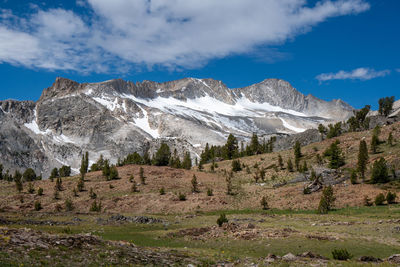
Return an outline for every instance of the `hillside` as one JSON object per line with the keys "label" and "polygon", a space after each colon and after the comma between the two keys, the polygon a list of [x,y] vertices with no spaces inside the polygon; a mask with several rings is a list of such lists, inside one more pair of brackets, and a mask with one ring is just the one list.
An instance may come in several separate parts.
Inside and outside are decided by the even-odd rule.
{"label": "hillside", "polygon": [[[231,171],[231,161],[218,162],[218,167],[214,172],[210,172],[210,165],[206,164],[203,171],[198,171],[196,166],[190,170],[176,169],[165,167],[129,165],[118,168],[120,179],[107,182],[100,172],[88,173],[85,179],[85,191],[79,192],[77,197],[73,196],[72,192],[78,181],[78,177],[62,178],[62,185],[64,190],[60,192],[60,201],[53,200],[53,195],[55,182],[49,180],[37,181],[33,184],[36,189],[40,187],[44,188],[44,196],[23,193],[24,203],[21,204],[14,183],[2,182],[1,191],[1,206],[3,210],[12,211],[29,211],[33,209],[33,201],[38,200],[42,201],[43,211],[52,212],[57,204],[63,205],[66,198],[70,198],[74,203],[77,211],[88,212],[89,191],[91,187],[96,193],[106,212],[127,212],[136,214],[145,213],[173,213],[235,209],[258,209],[261,196],[267,196],[270,207],[284,209],[313,209],[317,207],[320,196],[320,192],[308,195],[303,195],[303,188],[307,182],[290,183],[295,178],[302,178],[302,174],[295,172],[290,172],[286,169],[282,170],[274,170],[273,164],[278,165],[278,153],[282,156],[285,165],[289,158],[293,159],[293,150],[287,150],[248,157],[240,158],[241,163],[249,167],[250,174],[245,169],[234,174],[232,181],[234,195],[227,195],[226,172]],[[369,144],[371,139],[372,131],[346,133],[337,138],[328,139],[321,142],[311,144],[302,148],[303,156],[300,163],[307,161],[308,166],[317,170],[326,167],[326,162],[323,166],[317,164],[316,154],[322,154],[334,140],[339,140],[341,148],[344,154],[346,163],[335,175],[334,179],[338,180],[351,177],[349,169],[356,168],[359,141],[363,139]],[[372,198],[381,191],[383,187],[361,183],[354,185],[350,184],[349,179],[334,186],[337,197],[336,207],[355,206],[361,206],[365,195]],[[369,155],[369,166],[380,157],[384,157],[390,165],[398,170],[400,166],[400,143],[396,142],[393,148],[384,143],[379,146],[379,153]],[[380,139],[385,141],[391,131],[395,140],[400,140],[400,122],[396,124],[382,127]],[[266,169],[266,180],[255,184],[254,177],[256,171],[255,164]],[[191,179],[195,174],[199,184],[200,193],[191,193]],[[141,192],[131,193],[132,183],[128,180],[132,174]],[[146,185],[140,185],[139,168],[143,166],[146,179]],[[184,193],[187,197],[187,201],[178,201],[178,193]],[[206,196],[209,188],[213,190],[213,196]],[[166,194],[161,196],[159,190],[164,187]],[[365,175],[370,178],[370,167]],[[288,182],[288,185],[278,187],[276,186]],[[26,182],[24,186],[26,191]]]}
{"label": "hillside", "polygon": [[[249,166],[250,174],[245,169],[234,174],[232,180],[232,195],[228,195],[225,171],[230,172],[232,161],[219,161],[215,172],[210,172],[211,164],[206,164],[203,171],[198,171],[196,166],[192,170],[174,169],[167,167],[128,165],[118,168],[120,180],[106,181],[101,172],[89,172],[85,178],[85,190],[74,196],[73,191],[79,181],[79,177],[63,177],[58,200],[54,199],[55,182],[49,180],[35,181],[33,195],[27,192],[28,184],[24,183],[22,193],[18,194],[14,183],[0,181],[0,248],[8,253],[0,253],[0,262],[13,266],[28,265],[40,265],[85,266],[89,265],[102,266],[160,265],[158,264],[185,266],[189,264],[208,266],[258,266],[290,264],[297,266],[358,266],[375,262],[380,266],[395,266],[399,264],[400,234],[398,224],[400,220],[400,204],[365,207],[363,199],[367,195],[372,201],[380,193],[399,192],[399,183],[397,179],[385,184],[350,183],[348,169],[355,167],[359,141],[365,139],[369,145],[372,131],[345,133],[338,137],[302,147],[303,159],[316,170],[321,169],[326,170],[326,164],[317,165],[315,153],[322,153],[334,140],[339,140],[347,163],[323,183],[332,183],[335,198],[334,209],[324,216],[315,212],[321,196],[321,191],[304,196],[303,189],[306,184],[302,175],[270,167],[277,163],[278,152],[240,158],[241,163]],[[381,127],[380,139],[385,141],[391,131],[395,140],[394,147],[384,143],[379,145],[378,154],[370,154],[369,167],[379,157],[383,157],[398,170],[400,150],[400,123]],[[336,249],[344,249],[350,253],[351,259],[346,262],[332,258],[332,252]],[[266,168],[266,180],[255,184],[254,178],[256,162],[259,169]],[[89,211],[94,201],[90,196],[91,187],[96,195],[96,203],[101,203],[101,212]],[[191,193],[191,182],[193,175],[197,177],[199,193]],[[219,227],[216,222],[223,212],[229,221]],[[293,156],[293,150],[279,152],[285,161]],[[260,200],[265,195],[267,200],[270,210],[262,210]],[[141,166],[144,170],[146,185],[140,184],[139,174]],[[131,174],[140,192],[132,192]],[[71,200],[73,210],[67,211],[66,199]],[[38,196],[36,190],[43,187],[43,196]],[[35,211],[35,205],[39,200],[42,209]],[[179,201],[179,193],[186,195],[186,200]],[[209,188],[213,189],[213,196],[206,195]],[[165,188],[165,195],[160,195],[160,188]],[[370,178],[369,168],[365,177]]]}

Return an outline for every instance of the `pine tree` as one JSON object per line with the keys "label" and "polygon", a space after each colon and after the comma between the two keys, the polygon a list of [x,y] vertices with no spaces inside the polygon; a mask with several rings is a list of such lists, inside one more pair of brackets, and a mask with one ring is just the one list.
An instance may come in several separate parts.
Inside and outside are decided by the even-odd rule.
{"label": "pine tree", "polygon": [[81,175],[85,175],[88,171],[88,167],[89,161],[88,156],[89,158],[89,153],[87,152],[83,155],[82,156],[80,171]]}
{"label": "pine tree", "polygon": [[393,146],[393,137],[392,132],[390,132],[388,138],[387,143],[390,145],[388,146]]}
{"label": "pine tree", "polygon": [[52,179],[59,177],[59,173],[57,168],[53,168],[51,172],[51,173],[50,177],[49,177],[52,182],[54,180]]}
{"label": "pine tree", "polygon": [[357,174],[356,170],[352,170],[351,174],[350,179],[351,184],[356,184],[357,182]]}
{"label": "pine tree", "polygon": [[224,158],[230,160],[237,157],[239,153],[238,152],[238,143],[236,138],[231,134],[228,137],[227,142],[224,147]]}
{"label": "pine tree", "polygon": [[363,179],[365,178],[365,172],[366,170],[369,157],[368,154],[368,150],[366,142],[363,140],[361,140],[359,145],[359,149],[357,167],[359,172],[360,172],[362,180]]}
{"label": "pine tree", "polygon": [[146,178],[144,174],[144,170],[141,166],[140,168],[139,173],[139,179],[140,177],[141,184],[145,185],[146,184],[145,182]]}
{"label": "pine tree", "polygon": [[263,196],[260,203],[262,205],[263,209],[263,210],[267,210],[269,208],[268,205],[267,198],[264,196]]}
{"label": "pine tree", "polygon": [[170,149],[168,145],[166,143],[162,143],[160,147],[157,151],[154,158],[154,165],[159,166],[168,166],[171,155]]}
{"label": "pine tree", "polygon": [[342,152],[339,146],[339,142],[337,139],[336,141],[332,143],[328,149],[324,152],[324,156],[328,157],[330,158],[329,167],[333,169],[337,169],[345,164],[344,158],[342,154]]}
{"label": "pine tree", "polygon": [[192,187],[192,191],[193,193],[197,193],[199,192],[197,178],[194,174],[193,177],[191,181]]}
{"label": "pine tree", "polygon": [[290,158],[289,158],[287,162],[287,168],[289,172],[293,172],[293,164]]}
{"label": "pine tree", "polygon": [[59,177],[56,179],[55,190],[60,191],[62,191],[62,181],[60,177]]}
{"label": "pine tree", "polygon": [[371,179],[372,183],[385,183],[389,181],[389,177],[387,164],[386,160],[382,157],[380,159],[374,162],[372,169]]}
{"label": "pine tree", "polygon": [[253,133],[250,144],[250,148],[252,155],[259,154],[260,150],[259,152],[260,145],[258,139],[258,137],[256,133]]}
{"label": "pine tree", "polygon": [[391,112],[393,108],[393,104],[395,99],[394,96],[390,96],[392,97],[387,97],[379,99],[379,112],[381,115],[388,116]]}
{"label": "pine tree", "polygon": [[20,172],[16,170],[14,174],[14,179],[16,187],[16,188],[19,193],[22,192],[23,189],[22,176]]}
{"label": "pine tree", "polygon": [[279,166],[282,171],[283,169],[283,160],[280,154],[278,156],[278,166]]}
{"label": "pine tree", "polygon": [[111,169],[109,164],[109,160],[105,160],[104,163],[104,165],[102,169],[102,173],[105,178],[108,179],[109,175],[110,177]]}
{"label": "pine tree", "polygon": [[293,149],[294,149],[294,154],[296,160],[298,157],[298,159],[302,157],[301,148],[300,142],[298,141],[296,141],[296,142]]}
{"label": "pine tree", "polygon": [[84,176],[81,176],[77,184],[77,189],[80,193],[81,192],[84,190]]}
{"label": "pine tree", "polygon": [[325,214],[332,209],[333,203],[334,202],[336,198],[334,196],[333,189],[331,185],[328,186],[323,189],[323,190],[319,205],[318,210],[319,213],[321,214]]}
{"label": "pine tree", "polygon": [[371,145],[370,143],[371,148],[371,152],[374,154],[378,153],[377,152],[378,146],[380,141],[379,140],[378,136],[375,134],[373,134],[371,141]]}
{"label": "pine tree", "polygon": [[136,181],[133,179],[132,180],[131,192],[134,193],[139,192],[138,188],[137,187]]}
{"label": "pine tree", "polygon": [[192,166],[192,161],[190,155],[189,151],[188,153],[187,151],[184,156],[183,162],[182,163],[182,167],[187,170],[190,170]]}
{"label": "pine tree", "polygon": [[114,165],[113,165],[110,170],[110,174],[109,175],[108,180],[112,180],[119,179],[119,174],[116,166]]}

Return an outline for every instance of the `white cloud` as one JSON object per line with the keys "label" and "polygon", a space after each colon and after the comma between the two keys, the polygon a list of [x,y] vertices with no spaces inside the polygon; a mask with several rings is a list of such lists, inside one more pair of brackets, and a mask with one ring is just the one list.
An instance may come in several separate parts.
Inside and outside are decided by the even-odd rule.
{"label": "white cloud", "polygon": [[320,81],[320,82],[324,81],[335,80],[343,80],[347,79],[358,80],[368,80],[373,79],[379,77],[383,77],[389,75],[391,71],[389,70],[376,71],[376,70],[368,68],[358,68],[351,71],[344,71],[342,70],[336,73],[324,73],[317,76],[316,79]]}
{"label": "white cloud", "polygon": [[[15,16],[8,11],[0,11],[0,28],[3,32],[0,36],[0,61],[33,68],[37,67],[53,70],[58,69],[84,71],[106,72],[116,68],[125,70],[132,66],[150,66],[157,65],[170,68],[187,68],[199,66],[212,59],[219,58],[234,54],[243,54],[256,51],[259,46],[266,47],[283,43],[288,39],[309,31],[314,26],[332,17],[359,13],[368,10],[370,6],[365,0],[324,0],[311,7],[303,0],[168,0],[112,0],[76,0],[80,6],[88,9],[84,16],[62,9],[38,10],[29,16],[22,16],[15,22]],[[20,47],[21,38],[27,39],[33,45],[28,47],[26,53]]]}

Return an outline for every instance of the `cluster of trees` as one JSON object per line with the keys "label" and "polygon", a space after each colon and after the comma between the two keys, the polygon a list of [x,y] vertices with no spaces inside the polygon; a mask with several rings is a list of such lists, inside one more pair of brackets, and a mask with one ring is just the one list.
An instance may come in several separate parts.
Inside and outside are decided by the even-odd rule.
{"label": "cluster of trees", "polygon": [[3,180],[11,182],[16,180],[17,179],[21,179],[21,181],[29,182],[37,180],[42,180],[42,176],[37,176],[37,175],[33,169],[31,168],[26,169],[22,174],[17,170],[14,173],[14,175],[10,174],[9,170],[6,170],[6,172],[2,172],[4,171],[4,167],[1,163],[0,166],[0,180]]}
{"label": "cluster of trees", "polygon": [[[165,166],[169,166],[173,168],[180,168],[189,170],[192,166],[192,161],[189,152],[185,152],[183,159],[180,158],[176,149],[174,151],[172,155],[170,148],[167,143],[162,143],[159,148],[154,155],[150,159],[149,153],[145,152],[143,156],[136,152],[130,154],[122,160],[118,160],[117,166],[122,166],[130,164],[144,165]],[[95,169],[101,168],[102,165],[101,162],[96,162]],[[92,164],[91,171],[93,167]]]}
{"label": "cluster of trees", "polygon": [[276,140],[276,137],[271,137],[267,142],[264,138],[261,143],[256,133],[253,133],[250,143],[245,146],[242,141],[240,148],[239,147],[237,138],[232,134],[229,135],[226,144],[222,146],[211,146],[207,143],[205,148],[201,154],[200,159],[199,165],[211,162],[217,158],[227,160],[236,159],[242,157],[249,156],[266,153],[271,153],[273,150],[273,145]]}
{"label": "cluster of trees", "polygon": [[71,174],[71,167],[69,166],[63,165],[61,168],[57,169],[58,168],[53,168],[52,170],[49,178],[52,180],[55,178],[62,177],[69,177]]}

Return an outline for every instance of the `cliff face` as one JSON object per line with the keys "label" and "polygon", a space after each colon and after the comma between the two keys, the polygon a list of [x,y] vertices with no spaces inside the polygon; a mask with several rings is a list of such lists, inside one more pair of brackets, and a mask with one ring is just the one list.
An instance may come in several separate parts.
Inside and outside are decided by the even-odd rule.
{"label": "cliff face", "polygon": [[310,96],[305,96],[295,89],[286,81],[271,79],[244,88],[230,89],[219,80],[186,78],[181,80],[162,83],[148,81],[133,83],[119,79],[98,83],[88,83],[82,84],[63,78],[57,78],[52,86],[44,90],[38,102],[0,101],[0,150],[2,154],[1,163],[8,169],[24,169],[30,167],[47,177],[51,169],[63,165],[71,165],[74,172],[78,172],[81,156],[84,151],[89,151],[92,163],[102,154],[113,162],[135,151],[142,153],[149,149],[151,154],[159,146],[160,142],[167,142],[181,153],[188,150],[193,157],[197,157],[206,144],[223,144],[228,134],[232,133],[240,139],[247,140],[253,132],[263,135],[296,133],[315,127],[322,122],[328,123],[346,119],[352,115],[353,108],[339,100],[328,102]]}

